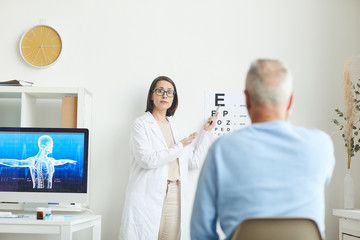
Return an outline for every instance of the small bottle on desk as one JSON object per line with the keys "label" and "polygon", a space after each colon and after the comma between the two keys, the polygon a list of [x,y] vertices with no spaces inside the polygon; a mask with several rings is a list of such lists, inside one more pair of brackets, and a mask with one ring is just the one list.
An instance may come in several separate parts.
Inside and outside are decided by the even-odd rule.
{"label": "small bottle on desk", "polygon": [[44,211],[45,209],[40,207],[38,209],[37,207],[37,212],[36,216],[37,214],[37,219],[39,220],[43,220],[44,218]]}
{"label": "small bottle on desk", "polygon": [[43,214],[44,219],[47,220],[51,220],[51,215],[52,217],[51,213],[51,209],[49,208],[45,208]]}

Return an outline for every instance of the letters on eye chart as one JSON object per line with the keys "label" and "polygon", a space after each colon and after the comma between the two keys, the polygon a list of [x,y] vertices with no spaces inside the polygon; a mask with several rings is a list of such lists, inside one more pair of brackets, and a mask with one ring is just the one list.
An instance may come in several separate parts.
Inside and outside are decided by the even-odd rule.
{"label": "letters on eye chart", "polygon": [[214,134],[219,136],[227,134],[237,129],[243,128],[251,123],[246,107],[245,98],[243,91],[207,91],[205,94],[205,119],[207,120],[209,116],[215,115],[217,108],[220,107],[217,122],[217,124],[212,131]]}

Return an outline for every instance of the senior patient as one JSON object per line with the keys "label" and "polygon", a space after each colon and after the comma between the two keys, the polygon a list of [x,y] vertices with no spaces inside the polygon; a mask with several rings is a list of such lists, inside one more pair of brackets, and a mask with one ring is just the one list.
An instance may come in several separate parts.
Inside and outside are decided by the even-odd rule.
{"label": "senior patient", "polygon": [[288,216],[308,217],[316,220],[323,238],[325,229],[324,218],[324,188],[328,183],[331,177],[335,162],[333,150],[333,144],[329,136],[320,130],[305,128],[293,125],[287,121],[293,98],[291,75],[284,65],[276,60],[258,60],[253,62],[247,74],[245,91],[247,108],[252,124],[247,127],[220,138],[211,146],[200,174],[194,203],[191,224],[191,239],[218,239],[216,224],[218,220],[228,240],[238,224],[246,218],[253,217]]}

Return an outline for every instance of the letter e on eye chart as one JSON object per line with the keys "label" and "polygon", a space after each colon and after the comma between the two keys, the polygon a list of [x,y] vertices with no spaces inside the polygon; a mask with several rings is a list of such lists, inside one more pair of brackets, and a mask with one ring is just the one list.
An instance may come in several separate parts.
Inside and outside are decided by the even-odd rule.
{"label": "letter e on eye chart", "polygon": [[215,135],[221,136],[229,133],[233,131],[244,127],[250,125],[251,122],[246,107],[245,96],[243,91],[209,91],[205,92],[205,121],[211,116],[215,115],[218,108],[219,113],[218,115],[217,124],[212,131]]}

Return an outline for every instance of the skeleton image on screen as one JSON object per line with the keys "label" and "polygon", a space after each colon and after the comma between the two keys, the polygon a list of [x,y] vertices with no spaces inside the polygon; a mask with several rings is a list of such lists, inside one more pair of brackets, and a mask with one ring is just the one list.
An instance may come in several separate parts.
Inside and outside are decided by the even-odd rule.
{"label": "skeleton image on screen", "polygon": [[29,167],[33,184],[33,188],[44,189],[52,189],[52,181],[53,175],[55,171],[55,166],[62,165],[69,163],[72,164],[76,164],[76,161],[69,159],[61,159],[57,160],[51,157],[48,157],[48,154],[52,153],[53,147],[53,141],[51,137],[47,135],[42,135],[38,140],[39,153],[34,157],[30,157],[24,160],[12,159],[0,159],[0,164],[11,167]]}

